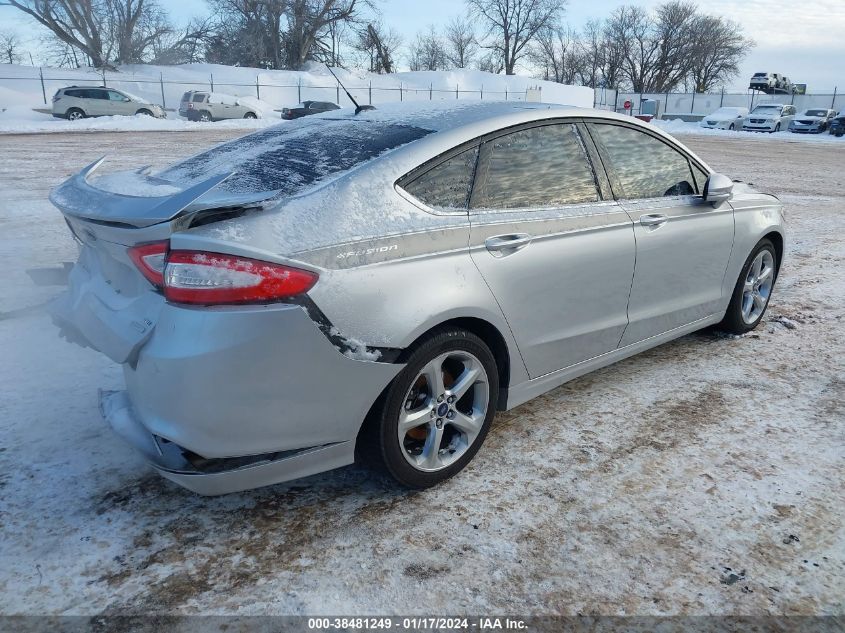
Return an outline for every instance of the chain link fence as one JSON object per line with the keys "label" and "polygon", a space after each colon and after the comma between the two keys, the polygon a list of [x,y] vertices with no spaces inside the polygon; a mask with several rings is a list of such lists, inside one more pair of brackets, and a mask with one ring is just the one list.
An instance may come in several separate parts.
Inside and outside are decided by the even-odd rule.
{"label": "chain link fence", "polygon": [[631,102],[631,114],[643,114],[643,103],[648,101],[657,102],[659,115],[663,118],[682,118],[690,120],[700,119],[721,107],[744,107],[750,110],[757,105],[769,103],[793,104],[799,112],[809,108],[829,108],[838,111],[845,110],[845,95],[834,88],[833,92],[800,94],[775,94],[771,95],[754,91],[743,93],[634,93],[600,89],[595,90],[594,107],[620,112],[625,112],[624,104],[627,100]]}
{"label": "chain link fence", "polygon": [[[64,74],[46,69],[34,69],[31,76],[0,77],[0,82],[18,92],[37,94],[45,106],[49,106],[51,97],[58,89],[70,86],[102,86],[121,89],[172,110],[177,108],[182,94],[190,89],[224,93],[239,97],[255,97],[276,107],[289,106],[306,100],[331,101],[343,106],[352,104],[340,84],[329,79],[323,85],[311,83],[300,78],[295,82],[281,83],[273,81],[272,73],[256,73],[254,82],[247,83],[217,80],[212,72],[203,80],[182,80],[170,79],[161,74],[158,79],[145,75],[75,70]],[[346,87],[359,104],[374,104],[392,102],[456,99],[525,100],[528,91],[510,90],[507,86],[498,90],[486,89],[483,85],[471,88],[430,83],[428,87],[409,86],[400,81],[391,83],[386,77],[384,81],[367,81],[366,85],[347,83]]]}

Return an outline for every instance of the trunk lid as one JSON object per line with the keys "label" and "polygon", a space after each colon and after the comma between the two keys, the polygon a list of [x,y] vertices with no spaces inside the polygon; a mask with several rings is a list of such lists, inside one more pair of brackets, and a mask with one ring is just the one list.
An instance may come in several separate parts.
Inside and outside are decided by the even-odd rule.
{"label": "trunk lid", "polygon": [[139,350],[151,335],[164,303],[163,295],[142,275],[129,256],[128,249],[137,244],[166,240],[175,232],[186,228],[205,215],[255,207],[276,193],[268,192],[236,194],[212,191],[232,174],[218,174],[191,186],[181,187],[172,182],[148,176],[146,169],[108,176],[92,184],[87,178],[102,162],[101,158],[52,191],[49,199],[62,211],[68,225],[79,245],[80,255],[68,278],[68,289],[51,304],[50,311],[63,336],[73,342],[96,349],[118,363],[133,363]]}

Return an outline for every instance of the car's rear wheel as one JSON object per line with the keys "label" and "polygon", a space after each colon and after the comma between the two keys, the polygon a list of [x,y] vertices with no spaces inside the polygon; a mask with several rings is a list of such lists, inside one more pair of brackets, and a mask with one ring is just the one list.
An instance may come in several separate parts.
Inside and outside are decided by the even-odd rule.
{"label": "car's rear wheel", "polygon": [[212,119],[210,112],[206,111],[201,111],[199,114],[199,121],[204,122],[210,122]]}
{"label": "car's rear wheel", "polygon": [[255,113],[251,112],[247,112],[244,116],[244,119],[256,119],[257,117]]}
{"label": "car's rear wheel", "polygon": [[496,362],[488,346],[474,334],[458,328],[449,328],[437,331],[417,345],[409,354],[406,366],[394,380],[366,421],[358,441],[359,454],[370,463],[385,470],[403,485],[415,488],[430,487],[454,475],[464,468],[477,452],[484,440],[494,417],[499,388]]}
{"label": "car's rear wheel", "polygon": [[72,121],[79,120],[85,118],[85,114],[81,109],[75,108],[70,108],[66,113],[66,119]]}
{"label": "car's rear wheel", "polygon": [[741,334],[754,329],[761,321],[769,302],[777,275],[778,266],[777,253],[772,242],[768,238],[760,241],[747,259],[737,282],[724,318],[718,327],[730,333]]}
{"label": "car's rear wheel", "polygon": [[142,108],[142,109],[137,110],[136,115],[150,116],[151,118],[153,115],[151,111],[147,109]]}

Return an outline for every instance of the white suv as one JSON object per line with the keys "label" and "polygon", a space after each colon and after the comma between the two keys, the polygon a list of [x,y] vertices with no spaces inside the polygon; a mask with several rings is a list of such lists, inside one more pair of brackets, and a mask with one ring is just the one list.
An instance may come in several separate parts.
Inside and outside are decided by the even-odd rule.
{"label": "white suv", "polygon": [[742,130],[749,131],[776,132],[788,129],[790,123],[796,114],[796,106],[783,104],[768,103],[757,105],[745,119],[742,126]]}
{"label": "white suv", "polygon": [[52,113],[54,117],[76,120],[88,117],[118,115],[145,115],[160,118],[165,118],[166,114],[163,108],[158,105],[124,91],[103,87],[87,87],[71,86],[58,90],[52,98]]}

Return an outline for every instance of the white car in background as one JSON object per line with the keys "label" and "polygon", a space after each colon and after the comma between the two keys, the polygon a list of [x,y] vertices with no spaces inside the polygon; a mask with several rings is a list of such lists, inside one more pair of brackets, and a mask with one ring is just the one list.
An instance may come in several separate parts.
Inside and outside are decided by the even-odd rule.
{"label": "white car in background", "polygon": [[749,112],[748,108],[740,107],[722,107],[709,115],[705,116],[700,123],[701,127],[713,129],[718,129],[733,130],[742,128],[745,119]]}
{"label": "white car in background", "polygon": [[784,131],[788,128],[796,113],[796,108],[792,105],[772,103],[758,104],[746,118],[742,125],[742,129],[748,131],[775,132]]}

